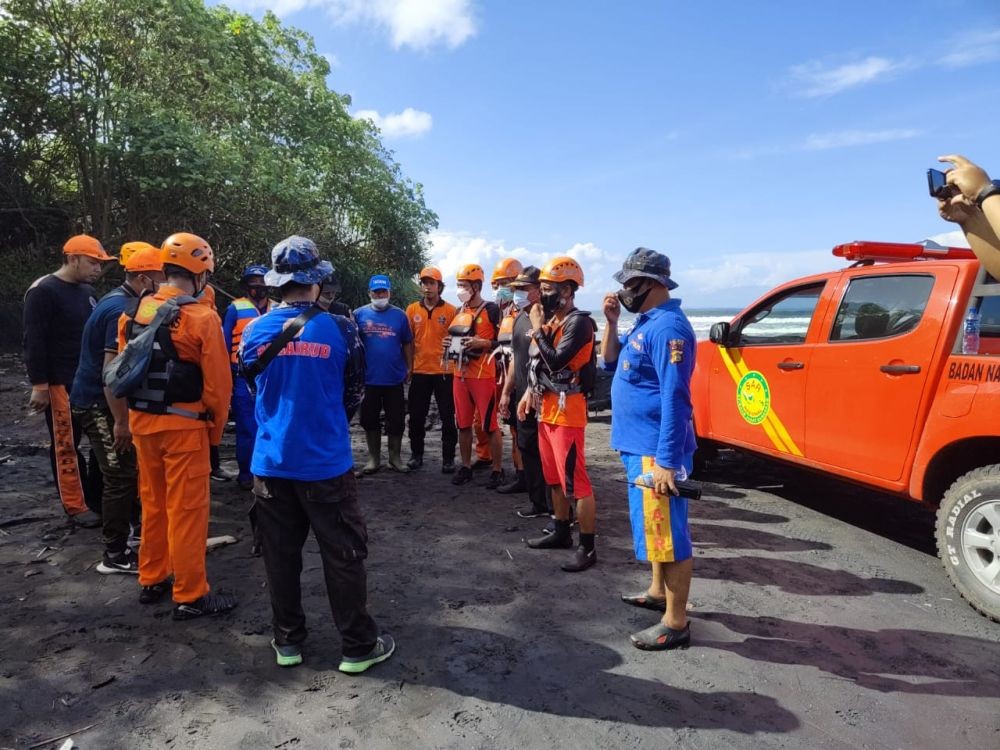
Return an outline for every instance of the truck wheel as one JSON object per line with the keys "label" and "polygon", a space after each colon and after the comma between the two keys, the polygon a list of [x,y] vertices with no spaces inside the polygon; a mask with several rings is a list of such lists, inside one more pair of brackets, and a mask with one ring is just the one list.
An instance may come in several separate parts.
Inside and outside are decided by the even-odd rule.
{"label": "truck wheel", "polygon": [[1000,465],[991,465],[968,472],[955,481],[944,496],[937,515],[937,543],[939,555],[950,578],[961,594],[976,610],[993,620],[1000,622]]}

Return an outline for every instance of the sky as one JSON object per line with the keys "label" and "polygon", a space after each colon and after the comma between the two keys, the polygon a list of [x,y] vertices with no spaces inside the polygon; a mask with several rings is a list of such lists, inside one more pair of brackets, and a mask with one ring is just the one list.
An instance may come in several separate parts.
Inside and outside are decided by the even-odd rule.
{"label": "sky", "polygon": [[926,171],[941,154],[962,153],[1000,176],[1000,3],[995,0],[839,0],[835,3],[635,0],[231,0],[225,4],[259,17],[266,8],[312,35],[331,64],[329,86],[352,97],[352,115],[375,121],[406,175],[424,186],[427,205],[439,215],[439,228],[430,235],[431,259],[449,277],[463,263],[478,262],[489,272],[500,258],[512,255],[537,266],[555,255],[571,255],[583,265],[586,280],[577,305],[596,309],[626,254],[640,245],[668,254],[685,308],[742,307],[780,282],[841,266],[829,249],[852,240],[919,241],[926,238],[964,246],[960,231],[939,219],[926,187]]}

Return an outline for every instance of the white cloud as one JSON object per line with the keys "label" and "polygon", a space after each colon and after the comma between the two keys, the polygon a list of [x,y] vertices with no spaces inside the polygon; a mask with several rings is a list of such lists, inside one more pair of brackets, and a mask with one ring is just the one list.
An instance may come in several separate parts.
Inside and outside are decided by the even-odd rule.
{"label": "white cloud", "polygon": [[286,16],[308,8],[324,9],[337,24],[368,24],[387,31],[395,48],[409,47],[420,50],[441,44],[454,49],[476,34],[477,28],[471,0],[227,0],[226,4],[238,10],[251,11],[271,10],[280,16]]}
{"label": "white cloud", "polygon": [[[683,268],[675,266],[672,270],[672,276],[679,282],[687,306],[698,307],[698,295],[714,295],[731,290],[757,289],[762,293],[779,284],[807,275],[836,269],[840,263],[828,250],[793,252],[756,252],[725,254],[703,265],[691,265]],[[732,302],[739,305],[742,300]]]}
{"label": "white cloud", "polygon": [[910,139],[919,136],[921,131],[913,129],[896,129],[872,130],[871,131],[857,130],[848,130],[809,135],[801,146],[802,150],[810,151],[835,149]]}
{"label": "white cloud", "polygon": [[[562,255],[568,255],[578,261],[583,268],[585,283],[577,295],[577,304],[581,309],[600,310],[600,304],[604,294],[618,286],[611,277],[621,266],[622,258],[614,258],[592,243],[577,243],[568,248],[545,251],[530,250],[526,247],[509,245],[504,241],[464,232],[435,231],[429,235],[430,253],[430,263],[441,270],[447,286],[445,296],[454,303],[455,276],[460,267],[470,263],[476,263],[483,267],[488,281],[496,264],[503,258],[515,257],[525,265],[534,265],[540,268],[551,258]],[[491,293],[487,291],[484,296],[489,298]]]}
{"label": "white cloud", "polygon": [[815,61],[794,66],[789,69],[788,85],[800,96],[809,97],[831,96],[856,87],[886,80],[913,64],[907,61],[895,61],[882,57],[870,56],[862,60],[833,67],[829,67],[823,63]]}
{"label": "white cloud", "polygon": [[432,117],[429,113],[411,108],[405,108],[402,112],[383,115],[374,110],[360,110],[354,113],[353,118],[369,120],[378,127],[386,138],[394,138],[415,137],[423,134],[431,130],[433,123]]}
{"label": "white cloud", "polygon": [[957,68],[983,64],[1000,60],[1000,29],[988,29],[960,35],[954,38],[949,46],[956,50],[944,56],[941,62],[948,67]]}

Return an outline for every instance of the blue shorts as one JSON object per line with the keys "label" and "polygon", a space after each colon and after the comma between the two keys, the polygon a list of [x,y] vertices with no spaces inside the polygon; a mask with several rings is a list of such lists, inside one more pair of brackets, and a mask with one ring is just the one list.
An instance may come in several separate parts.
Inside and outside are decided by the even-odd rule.
{"label": "blue shorts", "polygon": [[[658,495],[651,488],[630,485],[628,489],[629,508],[635,554],[638,560],[652,562],[680,562],[691,558],[693,553],[688,520],[688,499],[674,496],[666,497]],[[644,473],[653,471],[654,457],[627,453],[621,454],[629,483],[633,482]],[[690,459],[683,468],[685,474],[690,473],[693,463]]]}

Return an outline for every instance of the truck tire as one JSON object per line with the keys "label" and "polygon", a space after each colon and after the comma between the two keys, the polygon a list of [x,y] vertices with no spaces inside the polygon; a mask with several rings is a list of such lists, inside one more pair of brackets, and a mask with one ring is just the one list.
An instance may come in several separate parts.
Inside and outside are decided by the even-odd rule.
{"label": "truck tire", "polygon": [[936,529],[938,552],[949,577],[964,598],[978,611],[992,620],[1000,622],[1000,465],[989,465],[971,471],[958,478],[945,494],[938,510]]}

